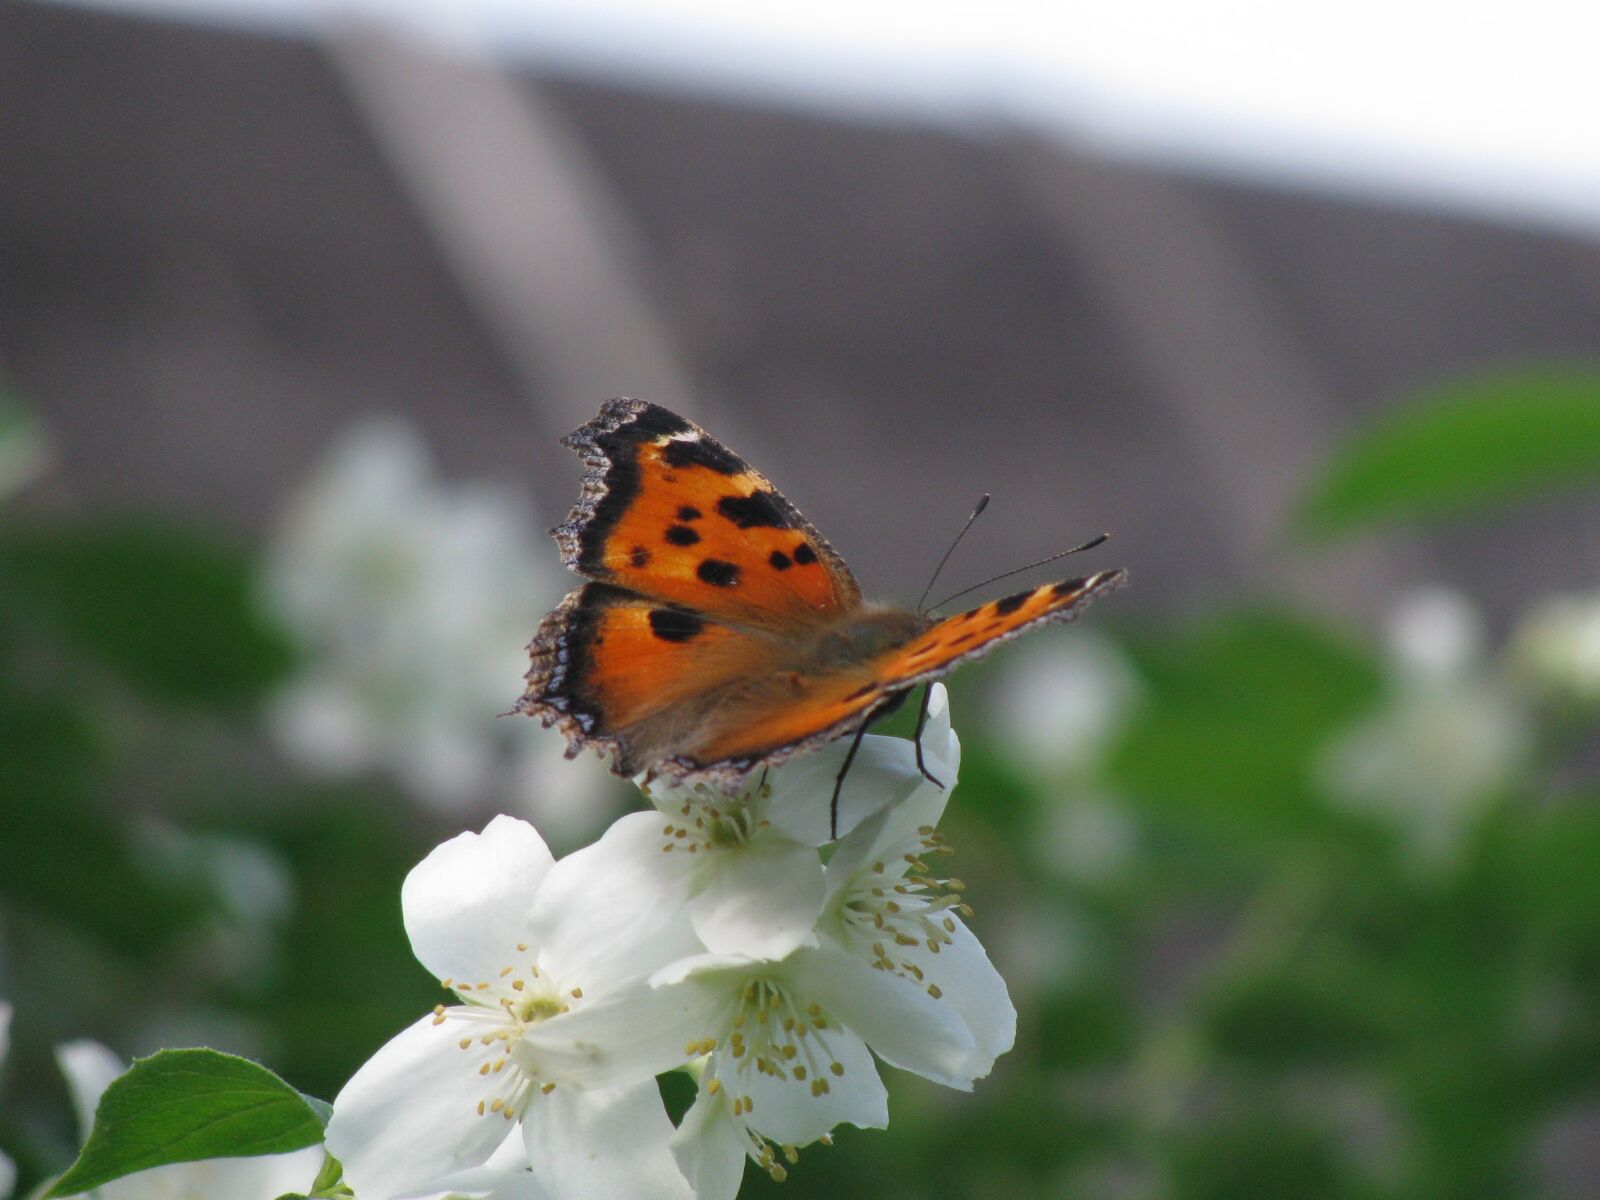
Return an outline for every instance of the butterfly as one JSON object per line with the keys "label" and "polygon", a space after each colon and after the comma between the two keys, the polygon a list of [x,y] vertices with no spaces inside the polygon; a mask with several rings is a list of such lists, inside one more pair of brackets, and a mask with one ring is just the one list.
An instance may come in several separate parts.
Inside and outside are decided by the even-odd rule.
{"label": "butterfly", "polygon": [[531,643],[527,690],[514,707],[566,736],[568,758],[593,745],[607,755],[616,774],[706,780],[731,793],[746,787],[752,773],[854,733],[845,769],[869,723],[898,707],[918,684],[926,688],[961,664],[1034,627],[1075,618],[1089,602],[1125,582],[1125,571],[1113,570],[1032,588],[940,620],[920,610],[864,602],[850,569],[808,521],[761,475],[696,425],[658,405],[625,398],[607,401],[595,418],[562,440],[584,463],[580,500],[553,531],[565,566],[588,579],[541,622]]}

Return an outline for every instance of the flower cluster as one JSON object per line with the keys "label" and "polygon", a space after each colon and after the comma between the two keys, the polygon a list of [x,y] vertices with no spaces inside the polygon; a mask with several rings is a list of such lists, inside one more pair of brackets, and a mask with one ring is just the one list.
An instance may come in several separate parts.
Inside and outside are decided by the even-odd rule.
{"label": "flower cluster", "polygon": [[1531,748],[1532,724],[1527,705],[1487,652],[1487,637],[1480,614],[1466,598],[1444,588],[1425,588],[1405,596],[1389,618],[1387,663],[1390,685],[1378,709],[1342,730],[1325,749],[1320,766],[1321,781],[1331,799],[1353,812],[1369,814],[1395,827],[1418,865],[1426,870],[1445,869],[1458,861],[1470,832],[1517,775]]}
{"label": "flower cluster", "polygon": [[[654,808],[622,817],[595,843],[556,862],[533,827],[507,816],[440,846],[408,876],[401,898],[413,950],[453,996],[388,1043],[353,1077],[336,1101],[327,1143],[360,1200],[459,1195],[558,1200],[690,1198],[732,1200],[748,1161],[782,1180],[804,1146],[827,1141],[836,1125],[886,1126],[888,1101],[874,1058],[954,1087],[969,1088],[1012,1043],[1016,1018],[1003,982],[963,920],[962,885],[941,868],[949,851],[936,828],[960,765],[943,690],[935,688],[922,741],[927,780],[908,741],[865,738],[840,798],[840,839],[825,863],[819,851],[829,837],[829,799],[844,747],[831,748],[774,769],[737,797],[699,786],[641,785]],[[698,1096],[676,1126],[667,1114],[655,1076],[679,1067],[698,1079]]]}
{"label": "flower cluster", "polygon": [[542,786],[525,804],[564,838],[591,831],[595,812],[604,813],[610,785],[593,759],[555,773],[563,747],[525,722],[484,720],[505,708],[505,681],[525,668],[528,612],[555,601],[568,580],[536,554],[528,500],[511,488],[441,480],[419,431],[396,417],[360,421],[337,439],[286,508],[262,574],[263,599],[305,650],[302,667],[277,695],[270,714],[277,739],[291,757],[317,772],[334,775],[386,770],[432,807],[455,812],[510,793],[519,809],[532,778]]}

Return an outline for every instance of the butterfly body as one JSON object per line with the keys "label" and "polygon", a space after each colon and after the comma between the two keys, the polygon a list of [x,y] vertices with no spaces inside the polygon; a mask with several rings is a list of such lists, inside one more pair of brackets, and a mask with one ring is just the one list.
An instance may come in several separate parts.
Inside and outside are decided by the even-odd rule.
{"label": "butterfly body", "polygon": [[564,440],[584,458],[585,474],[580,501],[554,533],[567,565],[589,579],[542,622],[530,646],[532,664],[518,709],[562,730],[571,756],[589,745],[609,753],[617,773],[701,777],[735,788],[754,771],[857,730],[902,703],[908,691],[1038,624],[1073,618],[1091,599],[1124,581],[1120,570],[1030,589],[944,619],[901,607],[864,603],[846,564],[767,480],[693,424],[655,405],[627,399],[608,401],[597,417]]}

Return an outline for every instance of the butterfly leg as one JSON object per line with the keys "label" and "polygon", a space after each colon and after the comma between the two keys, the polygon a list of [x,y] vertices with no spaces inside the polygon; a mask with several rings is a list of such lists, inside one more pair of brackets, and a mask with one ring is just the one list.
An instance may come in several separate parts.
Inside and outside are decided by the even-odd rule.
{"label": "butterfly leg", "polygon": [[916,765],[923,776],[942,790],[947,786],[932,774],[925,764],[921,739],[929,713],[932,682],[924,684],[913,739],[914,740]]}
{"label": "butterfly leg", "polygon": [[848,773],[854,758],[871,722],[865,722],[856,732],[835,782],[830,805],[830,838],[835,841],[838,836],[838,807],[842,785]]}

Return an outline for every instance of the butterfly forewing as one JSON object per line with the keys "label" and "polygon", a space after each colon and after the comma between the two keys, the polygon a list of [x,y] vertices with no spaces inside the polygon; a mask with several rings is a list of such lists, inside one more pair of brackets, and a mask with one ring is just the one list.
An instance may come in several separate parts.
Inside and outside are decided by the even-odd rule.
{"label": "butterfly forewing", "polygon": [[566,564],[584,575],[733,622],[766,627],[826,621],[859,605],[860,592],[848,569],[810,524],[763,476],[692,423],[659,407],[635,400],[613,400],[594,419],[565,439],[585,460],[583,498],[556,532]]}
{"label": "butterfly forewing", "polygon": [[562,728],[574,752],[589,740],[604,743],[616,753],[619,767],[631,773],[684,740],[718,691],[758,670],[770,647],[760,635],[726,626],[681,607],[666,604],[609,584],[591,582],[573,592],[542,624],[530,648],[533,657],[526,692],[516,708]]}
{"label": "butterfly forewing", "polygon": [[790,697],[777,694],[759,708],[752,704],[681,759],[679,768],[701,769],[720,762],[753,763],[827,741],[857,727],[907,688],[946,675],[959,664],[982,656],[1002,642],[1042,623],[1072,620],[1096,597],[1115,588],[1126,579],[1122,571],[1108,571],[1089,577],[1049,584],[997,600],[941,621],[904,644],[861,663],[828,674],[800,679]]}

